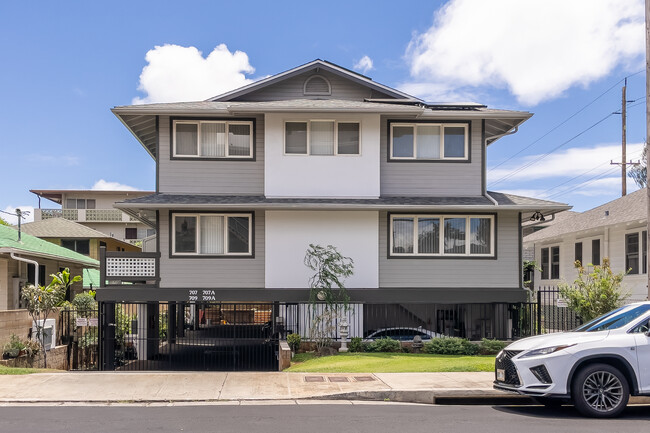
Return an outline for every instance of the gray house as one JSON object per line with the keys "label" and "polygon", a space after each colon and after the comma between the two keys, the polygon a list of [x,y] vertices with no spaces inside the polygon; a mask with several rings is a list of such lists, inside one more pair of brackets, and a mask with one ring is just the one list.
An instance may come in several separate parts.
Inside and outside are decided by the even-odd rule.
{"label": "gray house", "polygon": [[[492,109],[473,103],[431,104],[376,82],[367,77],[322,60],[317,60],[205,101],[115,107],[113,111],[156,162],[156,193],[119,202],[115,206],[157,230],[156,250],[143,254],[107,253],[102,261],[102,287],[96,292],[110,316],[114,302],[137,305],[138,327],[138,337],[152,336],[161,326],[157,312],[166,307],[170,341],[213,325],[252,325],[256,318],[303,334],[310,272],[302,263],[308,244],[333,245],[354,261],[354,275],[345,282],[352,301],[351,334],[361,336],[380,328],[407,326],[471,338],[512,336],[513,322],[510,305],[526,300],[521,271],[522,251],[521,222],[538,213],[548,215],[570,208],[565,204],[486,191],[486,150],[497,139],[513,133],[532,113]],[[160,351],[150,344],[145,358]]]}

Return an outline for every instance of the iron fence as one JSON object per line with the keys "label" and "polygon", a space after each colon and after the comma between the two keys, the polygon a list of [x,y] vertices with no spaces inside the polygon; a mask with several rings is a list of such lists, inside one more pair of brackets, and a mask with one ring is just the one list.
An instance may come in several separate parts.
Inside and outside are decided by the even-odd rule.
{"label": "iron fence", "polygon": [[99,370],[99,355],[98,351],[99,335],[99,329],[100,323],[98,310],[86,310],[64,309],[59,312],[57,335],[57,345],[66,345],[67,349],[66,353],[68,370]]}

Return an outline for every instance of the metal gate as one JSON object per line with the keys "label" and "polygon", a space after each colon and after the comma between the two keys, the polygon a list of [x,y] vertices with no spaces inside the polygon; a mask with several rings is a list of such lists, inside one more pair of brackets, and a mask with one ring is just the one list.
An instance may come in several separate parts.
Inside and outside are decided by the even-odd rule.
{"label": "metal gate", "polygon": [[66,355],[66,361],[69,370],[98,370],[99,366],[99,354],[98,350],[99,328],[100,323],[98,310],[88,310],[62,309],[59,314],[58,327],[56,335],[58,339],[57,344],[63,345],[67,346]]}
{"label": "metal gate", "polygon": [[144,370],[205,371],[265,371],[276,370],[278,365],[277,357],[278,343],[283,331],[273,321],[274,304],[219,303],[149,302],[145,303],[102,303],[100,308],[102,320],[100,356],[102,360],[102,369],[122,371]]}

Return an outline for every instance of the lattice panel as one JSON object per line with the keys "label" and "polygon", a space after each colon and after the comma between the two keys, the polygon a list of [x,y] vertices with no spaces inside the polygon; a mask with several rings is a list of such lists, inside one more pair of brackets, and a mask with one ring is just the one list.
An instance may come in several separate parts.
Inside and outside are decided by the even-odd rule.
{"label": "lattice panel", "polygon": [[156,262],[156,258],[128,258],[106,257],[106,277],[156,277],[156,272],[155,268]]}
{"label": "lattice panel", "polygon": [[110,209],[87,209],[86,212],[86,221],[122,221],[122,211],[118,210]]}

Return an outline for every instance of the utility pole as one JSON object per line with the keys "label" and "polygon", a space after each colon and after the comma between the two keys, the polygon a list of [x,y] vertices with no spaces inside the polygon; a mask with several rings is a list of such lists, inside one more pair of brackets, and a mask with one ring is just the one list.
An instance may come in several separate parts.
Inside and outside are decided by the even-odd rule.
{"label": "utility pole", "polygon": [[622,117],[622,160],[621,166],[622,170],[621,174],[622,186],[622,196],[626,195],[626,143],[626,107],[627,103],[626,98],[627,76],[622,89],[622,107],[621,111]]}
{"label": "utility pole", "polygon": [[[645,148],[647,153],[650,142],[650,0],[645,0],[645,13],[646,47],[646,139]],[[647,215],[646,215],[648,227],[647,236],[650,235],[650,187],[648,187],[648,170],[646,165],[646,186],[647,208]],[[650,300],[650,265],[647,272],[648,280],[648,297]],[[650,254],[646,254],[648,257],[648,266],[650,263]]]}

